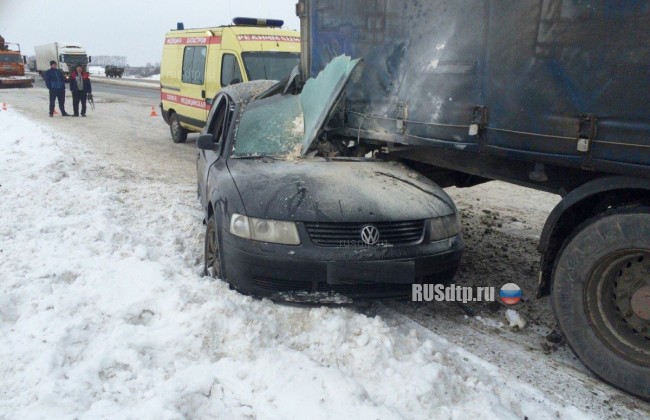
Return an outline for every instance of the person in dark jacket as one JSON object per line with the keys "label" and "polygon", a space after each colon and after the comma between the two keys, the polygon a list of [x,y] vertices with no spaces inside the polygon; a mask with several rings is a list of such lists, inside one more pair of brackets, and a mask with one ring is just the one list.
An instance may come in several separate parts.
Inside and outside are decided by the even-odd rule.
{"label": "person in dark jacket", "polygon": [[55,100],[58,100],[59,108],[63,117],[70,115],[65,112],[65,77],[62,71],[57,68],[57,63],[54,61],[50,61],[51,68],[44,73],[43,76],[46,86],[49,90],[49,116],[52,117],[54,112]]}
{"label": "person in dark jacket", "polygon": [[79,103],[81,103],[81,116],[86,117],[86,104],[88,96],[92,94],[92,88],[88,73],[83,71],[83,65],[77,65],[76,70],[70,77],[70,88],[73,98],[73,103],[74,117],[79,117]]}

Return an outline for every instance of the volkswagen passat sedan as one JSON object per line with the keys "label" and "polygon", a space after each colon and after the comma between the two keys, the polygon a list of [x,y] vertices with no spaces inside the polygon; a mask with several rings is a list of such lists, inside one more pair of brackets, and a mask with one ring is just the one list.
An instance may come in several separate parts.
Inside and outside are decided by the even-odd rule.
{"label": "volkswagen passat sedan", "polygon": [[337,294],[353,298],[396,297],[410,295],[412,283],[448,282],[455,275],[463,249],[456,207],[446,193],[434,183],[399,163],[382,160],[379,151],[354,139],[328,137],[326,122],[331,120],[348,79],[356,67],[356,61],[339,56],[317,78],[309,80],[298,95],[291,79],[278,83],[263,81],[228,86],[214,98],[206,126],[197,141],[198,151],[197,166],[199,195],[204,208],[207,227],[205,238],[205,274],[224,280],[242,293],[281,299],[292,296]]}

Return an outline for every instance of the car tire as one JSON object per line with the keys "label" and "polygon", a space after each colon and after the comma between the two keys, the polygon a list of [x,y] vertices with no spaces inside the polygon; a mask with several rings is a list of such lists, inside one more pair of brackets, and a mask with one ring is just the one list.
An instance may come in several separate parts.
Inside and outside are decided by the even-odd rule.
{"label": "car tire", "polygon": [[558,323],[574,353],[589,370],[606,382],[646,401],[650,401],[650,322],[647,318],[647,294],[650,289],[650,207],[628,207],[610,210],[587,221],[577,228],[563,245],[553,271],[552,294],[552,305]]}
{"label": "car tire", "polygon": [[181,126],[180,122],[176,113],[172,112],[169,117],[170,121],[170,131],[172,139],[174,143],[184,143],[187,139],[188,131]]}
{"label": "car tire", "polygon": [[226,277],[223,262],[223,257],[221,251],[221,244],[218,224],[217,224],[215,215],[214,214],[209,217],[206,226],[206,230],[204,242],[204,275],[216,279],[220,279],[226,282]]}

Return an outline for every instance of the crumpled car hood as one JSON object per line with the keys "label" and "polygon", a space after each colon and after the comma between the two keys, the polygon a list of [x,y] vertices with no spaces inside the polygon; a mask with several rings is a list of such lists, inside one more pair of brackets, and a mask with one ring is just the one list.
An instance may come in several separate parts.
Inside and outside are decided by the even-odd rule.
{"label": "crumpled car hood", "polygon": [[300,101],[303,113],[304,123],[304,133],[301,154],[305,155],[312,144],[317,138],[348,82],[360,62],[360,58],[353,60],[348,56],[341,55],[335,58],[314,78],[309,78],[300,94]]}
{"label": "crumpled car hood", "polygon": [[447,194],[433,182],[395,162],[369,162],[329,161],[314,159],[295,161],[285,161],[238,159],[229,159],[228,166],[241,197],[248,216],[278,220],[290,220],[308,222],[372,222],[418,220],[447,215],[455,212],[455,206]]}

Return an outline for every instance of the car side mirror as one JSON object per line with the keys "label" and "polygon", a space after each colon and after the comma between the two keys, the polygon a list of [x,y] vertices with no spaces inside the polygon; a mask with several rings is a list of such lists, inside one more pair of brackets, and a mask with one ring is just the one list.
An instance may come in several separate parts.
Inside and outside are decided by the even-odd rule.
{"label": "car side mirror", "polygon": [[220,143],[214,141],[213,135],[209,134],[201,134],[198,138],[196,143],[198,148],[202,150],[206,150],[217,151]]}
{"label": "car side mirror", "polygon": [[233,85],[241,83],[241,80],[239,78],[235,78],[231,80],[229,85]]}

